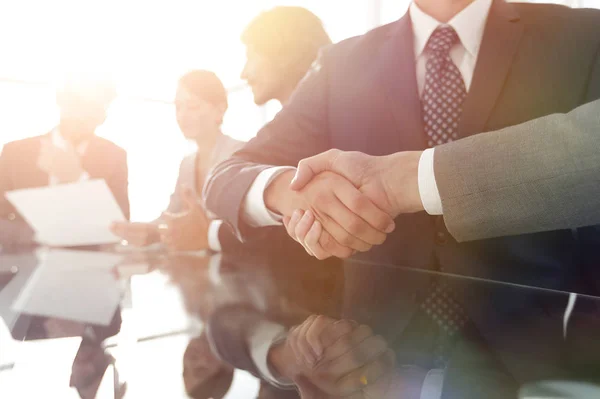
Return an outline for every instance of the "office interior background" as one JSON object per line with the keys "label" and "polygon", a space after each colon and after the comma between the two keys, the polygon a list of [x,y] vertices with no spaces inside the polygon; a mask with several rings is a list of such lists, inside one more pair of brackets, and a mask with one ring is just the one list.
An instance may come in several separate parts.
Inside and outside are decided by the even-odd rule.
{"label": "office interior background", "polygon": [[[155,219],[166,206],[174,186],[181,157],[193,149],[183,138],[176,124],[173,100],[177,79],[188,70],[200,68],[214,70],[226,85],[229,95],[229,109],[223,127],[225,133],[237,139],[248,140],[279,110],[279,104],[272,103],[259,107],[254,104],[251,91],[239,77],[245,61],[245,49],[239,38],[243,27],[261,11],[277,5],[298,5],[308,8],[321,18],[332,39],[336,42],[398,19],[407,9],[412,0],[175,0],[154,2],[137,0],[0,0],[0,148],[7,142],[46,133],[57,123],[54,90],[63,71],[83,61],[89,68],[112,71],[117,85],[118,97],[111,107],[107,121],[97,132],[127,150],[129,168],[131,217],[135,222]],[[187,328],[185,314],[156,313],[166,299],[177,302],[176,290],[160,280],[150,280],[167,292],[159,298],[152,296],[158,287],[135,281],[128,292],[136,291],[136,296],[125,300],[137,303],[136,324],[158,336],[172,331],[164,329],[163,325]],[[163,375],[156,365],[158,359],[169,365],[180,364],[179,352],[158,342],[153,356],[142,370],[124,370],[147,381],[160,376],[164,391],[149,391],[160,387],[152,385],[143,393],[132,385],[130,397],[169,397],[173,392],[168,390],[181,380],[179,373]],[[258,388],[258,383],[247,374],[238,374],[229,398]],[[600,8],[600,0],[530,0],[527,2],[564,4],[568,6]],[[5,346],[0,367],[10,362],[13,351]],[[49,370],[41,389],[54,378],[53,370]],[[126,339],[137,334],[124,327]],[[6,382],[9,376],[0,374],[0,381]],[[11,333],[0,329],[0,334],[9,337]],[[182,351],[187,342],[184,338],[181,342]],[[128,313],[123,312],[126,327]]]}
{"label": "office interior background", "polygon": [[[310,0],[298,1],[254,0],[250,1],[232,0],[207,1],[183,0],[156,2],[133,0],[74,1],[70,0],[38,1],[34,0],[6,1],[0,3],[0,147],[7,142],[45,133],[57,123],[57,112],[54,102],[54,90],[58,76],[71,65],[85,62],[86,67],[111,70],[117,85],[118,97],[111,107],[108,120],[97,133],[115,142],[129,152],[131,220],[146,221],[154,219],[166,205],[174,184],[181,158],[192,149],[179,133],[174,114],[173,98],[178,77],[187,71],[196,68],[212,69],[224,81],[229,93],[229,108],[223,128],[225,134],[246,141],[279,110],[279,106],[272,103],[259,107],[254,104],[251,91],[239,78],[245,59],[245,49],[239,39],[243,27],[262,10],[278,5],[302,5],[321,17],[334,42],[361,34],[375,27],[398,19],[408,8],[411,0]],[[563,4],[573,7],[600,7],[599,0],[530,0],[530,2]]]}

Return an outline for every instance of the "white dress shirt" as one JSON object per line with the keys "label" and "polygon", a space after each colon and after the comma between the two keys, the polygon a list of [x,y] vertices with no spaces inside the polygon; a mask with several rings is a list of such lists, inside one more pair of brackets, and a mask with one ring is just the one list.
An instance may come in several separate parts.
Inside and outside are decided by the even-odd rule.
{"label": "white dress shirt", "polygon": [[[217,141],[212,151],[209,165],[214,166],[226,159],[241,148],[245,143],[234,139],[229,136],[222,134]],[[222,248],[219,238],[219,232],[222,225],[222,220],[214,219],[210,221],[208,232],[208,245],[211,250],[217,252],[221,252]]]}
{"label": "white dress shirt", "polygon": [[[450,52],[450,57],[458,68],[462,76],[468,92],[472,81],[487,19],[493,0],[476,0],[450,20],[447,24],[441,23],[421,10],[414,1],[408,10],[413,28],[417,83],[420,96],[424,88],[426,73],[426,63],[430,56],[425,50],[428,40],[437,27],[449,25],[456,31],[460,41]],[[270,211],[266,206],[264,200],[264,192],[272,180],[285,170],[294,169],[290,167],[279,167],[268,169],[260,173],[251,186],[244,201],[242,214],[245,221],[252,226],[258,227],[281,224],[281,216]],[[419,162],[418,173],[418,183],[420,195],[424,208],[429,214],[436,215],[443,214],[441,199],[435,178],[434,169],[434,148],[424,151]]]}
{"label": "white dress shirt", "polygon": [[[61,135],[58,126],[50,134],[50,139],[53,146],[64,151],[68,149],[71,144]],[[84,156],[87,149],[88,143],[86,142],[82,142],[77,146],[76,151],[80,157]],[[59,184],[59,180],[57,177],[50,175],[49,178],[49,185],[52,186]],[[88,173],[84,171],[80,177],[80,181],[89,179]]]}
{"label": "white dress shirt", "polygon": [[[425,85],[426,71],[426,65],[430,55],[424,51],[432,33],[440,26],[450,25],[456,32],[460,40],[459,44],[455,45],[450,52],[450,57],[461,73],[468,93],[470,88],[476,65],[483,35],[492,0],[476,0],[450,20],[447,24],[443,24],[422,11],[414,1],[410,6],[409,11],[413,27],[415,57],[416,63],[416,75],[419,92],[421,96]],[[421,157],[418,169],[418,183],[420,195],[425,211],[432,215],[443,215],[442,203],[434,173],[434,155],[436,151],[432,148],[424,151]]]}

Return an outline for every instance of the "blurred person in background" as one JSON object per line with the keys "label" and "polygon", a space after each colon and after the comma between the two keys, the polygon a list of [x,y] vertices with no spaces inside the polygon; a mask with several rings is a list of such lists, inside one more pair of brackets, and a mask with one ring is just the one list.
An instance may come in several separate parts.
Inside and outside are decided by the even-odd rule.
{"label": "blurred person in background", "polygon": [[304,7],[280,6],[262,13],[252,20],[242,33],[241,39],[246,47],[247,60],[240,77],[249,84],[253,92],[254,100],[257,105],[262,105],[273,99],[285,104],[317,58],[321,48],[332,43],[320,19]]}
{"label": "blurred person in background", "polygon": [[[193,70],[180,78],[175,99],[175,105],[177,122],[185,138],[197,143],[197,151],[187,156],[182,160],[175,189],[171,197],[167,210],[155,221],[147,223],[114,222],[112,228],[114,233],[134,246],[144,246],[161,242],[171,251],[188,251],[210,249],[220,251],[219,234],[220,226],[217,221],[211,221],[202,204],[197,193],[201,192],[204,180],[212,166],[226,158],[242,146],[242,142],[233,139],[222,133],[221,126],[228,106],[226,90],[218,77],[212,72],[204,70]],[[231,240],[236,238],[231,234]]]}
{"label": "blurred person in background", "polygon": [[[221,133],[221,126],[227,107],[227,93],[217,76],[213,72],[199,70],[190,72],[180,79],[175,100],[178,124],[185,137],[197,142],[198,152],[187,157],[181,163],[179,177],[167,211],[158,220],[148,223],[113,223],[113,232],[133,246],[145,246],[162,241],[170,250],[181,251],[210,249],[216,252],[236,248],[240,245],[230,228],[222,225],[220,220],[209,220],[197,193],[201,191],[205,177],[212,167],[232,154],[244,144]],[[332,43],[318,16],[303,8],[281,6],[262,13],[252,20],[242,34],[241,39],[247,50],[247,60],[241,76],[252,88],[255,104],[262,105],[273,99],[285,104],[317,58],[321,48]]]}
{"label": "blurred person in background", "polygon": [[89,179],[104,179],[115,197],[125,217],[129,218],[127,153],[115,144],[95,135],[96,129],[103,124],[107,117],[107,110],[117,94],[114,85],[107,79],[75,74],[68,77],[57,91],[56,100],[59,109],[60,121],[56,127],[46,134],[9,143],[4,146],[0,159],[0,244],[5,249],[10,250],[34,245],[34,232],[13,207],[4,197],[5,193],[14,190],[43,187],[76,182]]}

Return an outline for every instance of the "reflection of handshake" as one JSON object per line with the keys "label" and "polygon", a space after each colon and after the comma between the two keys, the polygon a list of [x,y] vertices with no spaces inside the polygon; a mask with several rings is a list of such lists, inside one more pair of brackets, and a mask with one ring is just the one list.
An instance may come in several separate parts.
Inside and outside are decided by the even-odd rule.
{"label": "reflection of handshake", "polygon": [[385,156],[371,156],[358,152],[343,152],[339,150],[332,150],[301,161],[295,175],[290,171],[282,173],[269,185],[265,193],[265,202],[268,208],[283,215],[284,224],[290,236],[303,245],[310,255],[323,259],[333,256],[345,258],[357,252],[366,252],[376,245],[382,244],[395,227],[393,219],[400,214],[417,212],[423,209],[418,187],[418,166],[421,152],[403,152]]}
{"label": "reflection of handshake", "polygon": [[336,320],[323,316],[312,315],[301,324],[291,329],[283,343],[271,349],[269,356],[271,362],[279,372],[294,381],[303,399],[320,399],[344,397],[354,399],[396,397],[388,395],[393,392],[395,355],[381,336],[375,335],[369,327],[349,320]]}

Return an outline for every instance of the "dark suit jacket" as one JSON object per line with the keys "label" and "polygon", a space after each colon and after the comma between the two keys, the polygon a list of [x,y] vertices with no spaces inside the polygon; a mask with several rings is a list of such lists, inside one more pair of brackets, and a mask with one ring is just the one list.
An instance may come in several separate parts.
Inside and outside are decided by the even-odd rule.
{"label": "dark suit jacket", "polygon": [[[209,339],[215,351],[221,359],[236,368],[248,371],[260,378],[260,373],[253,361],[248,344],[249,335],[256,324],[265,321],[276,323],[288,328],[301,323],[311,314],[322,314],[339,319],[343,280],[341,265],[337,262],[306,262],[301,258],[291,256],[283,257],[280,252],[279,257],[267,256],[247,246],[245,250],[234,256],[225,254],[221,260],[220,274],[223,280],[237,281],[244,286],[236,288],[232,285],[225,287],[227,292],[239,294],[239,298],[221,303],[212,313],[206,322]],[[282,249],[286,246],[277,245],[277,241],[271,241],[275,248]],[[253,295],[241,295],[250,291]]]}
{"label": "dark suit jacket", "polygon": [[[9,246],[24,244],[29,244],[32,237],[28,232],[29,228],[12,206],[4,197],[4,193],[13,190],[48,186],[49,182],[49,175],[41,170],[37,165],[42,139],[47,136],[38,136],[9,143],[5,145],[0,156],[0,245]],[[128,173],[126,152],[111,142],[97,136],[93,136],[88,145],[81,164],[92,179],[99,178],[104,179],[114,195],[124,215],[128,220],[130,214],[128,194]],[[26,236],[20,241],[19,235]]]}
{"label": "dark suit jacket", "polygon": [[[417,89],[411,20],[408,14],[398,21],[333,46],[322,54],[320,65],[309,75],[280,114],[239,152],[216,169],[206,188],[208,208],[229,223],[242,238],[253,231],[240,217],[244,196],[257,175],[270,165],[297,165],[298,161],[332,148],[378,155],[426,148],[420,100]],[[476,68],[459,127],[460,137],[498,129],[557,112],[567,112],[581,104],[600,98],[600,11],[580,10],[553,5],[513,4],[495,0],[488,18]],[[569,289],[578,249],[571,230],[564,230],[459,244],[448,234],[442,219],[419,213],[397,217],[395,231],[382,246],[375,248],[362,258],[369,261],[425,269],[435,268],[438,263],[448,272],[550,288]],[[550,366],[558,364],[558,350],[562,337],[559,316],[548,314],[547,321],[537,316],[547,314],[545,306],[557,307],[540,300],[527,290],[506,296],[502,290],[471,292],[458,285],[459,299],[487,342],[493,349],[511,348],[523,358],[528,356]],[[370,323],[392,340],[405,328],[429,284],[425,276],[409,281],[378,273],[373,269],[350,266],[345,270],[348,316]],[[537,339],[523,343],[504,330],[515,321],[536,314]],[[550,371],[540,367],[532,367],[510,356],[500,355],[520,380],[549,375]]]}

